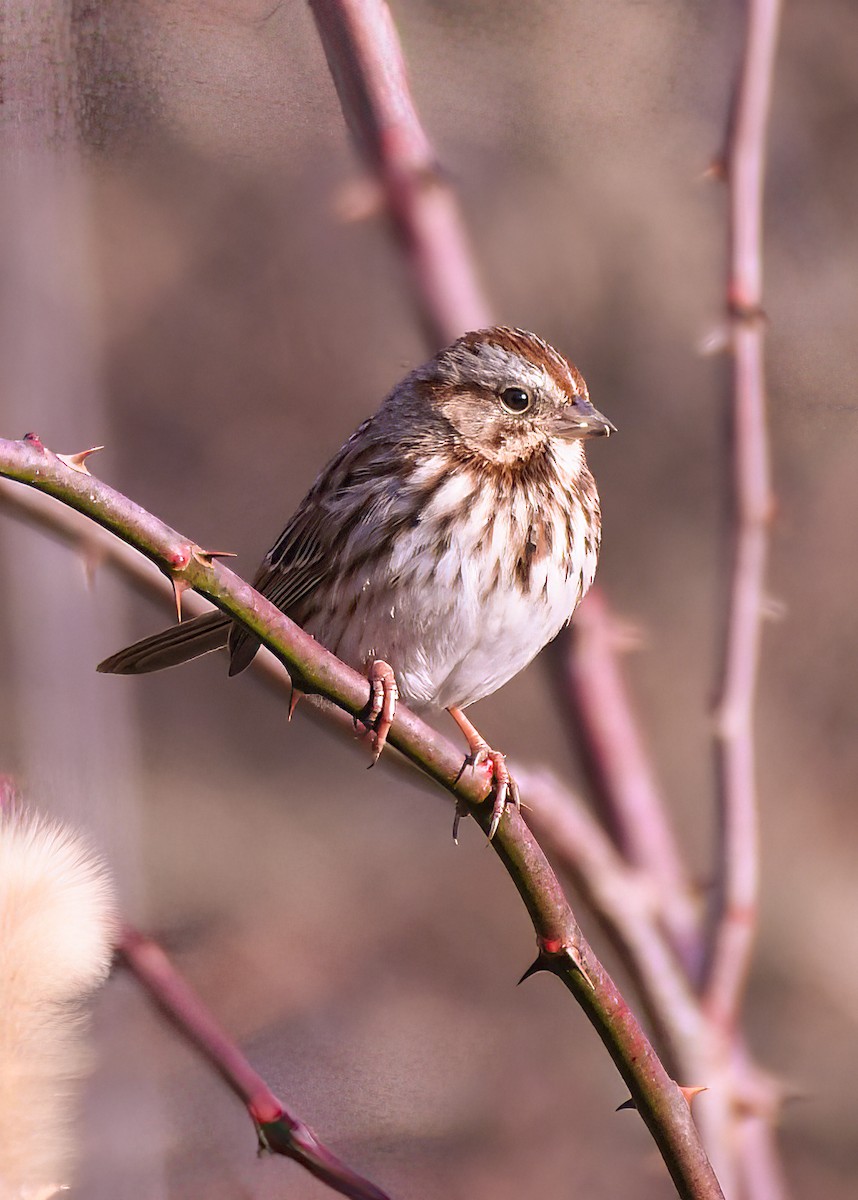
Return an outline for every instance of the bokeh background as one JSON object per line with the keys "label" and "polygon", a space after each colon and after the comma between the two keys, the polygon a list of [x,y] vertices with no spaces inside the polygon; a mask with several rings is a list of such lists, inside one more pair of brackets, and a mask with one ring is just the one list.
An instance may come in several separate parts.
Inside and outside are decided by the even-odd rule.
{"label": "bokeh background", "polygon": [[[367,775],[364,753],[304,714],[287,728],[283,708],[248,675],[229,682],[217,657],[157,678],[96,677],[95,662],[166,617],[103,570],[90,588],[77,556],[2,516],[0,770],[16,773],[33,800],[86,826],[112,859],[129,909],[165,940],[192,981],[272,1083],[328,1143],[398,1197],[669,1196],[672,1189],[639,1121],[614,1111],[625,1090],[593,1032],[554,979],[513,984],[532,956],[532,931],[509,882],[473,827],[452,847],[447,799],[386,763]],[[6,4],[4,153],[18,165],[0,183],[0,411],[4,437],[33,429],[60,451],[106,442],[96,472],[203,544],[235,549],[249,574],[323,463],[404,371],[426,356],[402,262],[381,220],[346,220],[362,182],[308,8],[295,0]],[[625,666],[701,895],[711,881],[713,813],[709,715],[723,596],[727,361],[699,353],[723,320],[725,192],[703,175],[720,148],[742,32],[741,4],[400,0],[393,5],[421,115],[461,199],[482,275],[500,319],[537,330],[576,361],[620,435],[591,452],[605,507],[601,583],[641,641]],[[771,125],[765,252],[772,459],[777,496],[758,722],[764,860],[762,929],[746,1014],[754,1051],[797,1095],[785,1109],[781,1144],[796,1196],[854,1197],[858,1174],[854,1082],[858,1068],[856,781],[858,774],[858,556],[855,552],[858,314],[858,14],[849,0],[786,2]],[[328,1193],[291,1163],[258,1160],[243,1111],[119,977],[100,1000],[95,1028],[97,1068],[87,1094],[75,1198],[318,1197]],[[581,784],[568,730],[554,710],[544,662],[538,662],[473,714],[494,745]]]}

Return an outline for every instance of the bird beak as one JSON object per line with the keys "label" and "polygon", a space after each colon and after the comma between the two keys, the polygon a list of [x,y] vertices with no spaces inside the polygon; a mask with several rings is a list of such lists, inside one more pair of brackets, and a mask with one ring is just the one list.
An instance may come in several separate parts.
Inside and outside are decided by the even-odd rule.
{"label": "bird beak", "polygon": [[608,436],[617,429],[608,419],[595,409],[587,399],[581,397],[564,409],[556,418],[555,433],[566,440],[584,439],[599,436]]}

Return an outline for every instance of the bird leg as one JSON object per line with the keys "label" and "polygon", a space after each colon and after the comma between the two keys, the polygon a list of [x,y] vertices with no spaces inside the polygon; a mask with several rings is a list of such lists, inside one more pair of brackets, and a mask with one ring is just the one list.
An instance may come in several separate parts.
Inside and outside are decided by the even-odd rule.
{"label": "bird leg", "polygon": [[[447,710],[466,738],[469,748],[469,753],[462,768],[469,767],[474,770],[483,765],[488,765],[489,773],[493,780],[494,797],[489,835],[489,841],[493,838],[508,801],[520,810],[520,792],[517,784],[510,774],[503,754],[490,748],[488,744],[459,707],[451,706]],[[454,825],[454,841],[457,833],[459,820],[463,814],[457,809]]]}
{"label": "bird leg", "polygon": [[[366,717],[361,717],[361,722],[367,730],[373,733],[372,767],[377,761],[383,750],[392,724],[399,695],[394,673],[390,665],[382,660],[375,660],[371,665],[368,674],[371,689],[369,705]],[[355,718],[356,727],[359,721]]]}

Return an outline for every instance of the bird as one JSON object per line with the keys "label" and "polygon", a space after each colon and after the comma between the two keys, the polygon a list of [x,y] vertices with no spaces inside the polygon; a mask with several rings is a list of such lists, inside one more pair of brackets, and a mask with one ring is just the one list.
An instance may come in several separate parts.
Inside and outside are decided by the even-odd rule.
{"label": "bird", "polygon": [[[486,768],[492,779],[494,798],[489,837],[493,838],[508,801],[521,802],[503,754],[492,749],[463,711],[513,678],[568,624],[595,576],[601,537],[601,503],[582,443],[616,431],[612,423],[592,406],[585,381],[575,366],[542,338],[523,329],[501,326],[466,333],[403,378],[323,469],[262,562],[253,582],[255,588],[344,662],[368,674],[372,696],[364,725],[373,732],[375,762],[384,746],[400,698],[417,713],[447,709],[469,744],[465,765]],[[225,646],[230,654],[230,676],[245,670],[261,645],[258,637],[230,617],[215,611],[128,646],[97,666],[101,673],[138,674],[165,669]]]}

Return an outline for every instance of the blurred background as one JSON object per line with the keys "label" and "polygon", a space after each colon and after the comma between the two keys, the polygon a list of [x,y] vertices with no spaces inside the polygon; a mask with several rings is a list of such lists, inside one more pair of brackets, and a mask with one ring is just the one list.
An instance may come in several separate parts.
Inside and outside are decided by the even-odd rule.
{"label": "blurred background", "polygon": [[[170,617],[103,570],[90,587],[78,556],[3,515],[0,521],[0,771],[15,773],[33,801],[88,828],[113,861],[130,912],[167,942],[178,963],[270,1082],[334,1149],[397,1197],[618,1196],[661,1197],[673,1190],[639,1120],[613,1111],[627,1095],[600,1043],[560,985],[546,975],[514,988],[534,952],[531,927],[505,873],[470,825],[453,847],[447,798],[383,762],[368,775],[365,752],[301,712],[287,727],[284,708],[249,675],[229,682],[219,655],[158,677],[96,677],[96,661]],[[95,472],[202,544],[239,551],[238,569],[249,575],[329,456],[425,351],[402,262],[382,222],[343,219],[361,177],[308,8],[299,2],[52,2],[6,6],[4,150],[18,166],[0,181],[0,411],[3,437],[34,429],[57,451],[106,443]],[[625,666],[701,894],[711,882],[713,807],[709,720],[724,570],[726,359],[699,354],[723,318],[725,191],[703,175],[720,148],[743,29],[742,4],[402,0],[393,4],[423,122],[460,196],[481,272],[499,319],[538,331],[575,361],[620,434],[590,453],[604,503],[602,585],[641,640]],[[858,961],[855,945],[858,744],[856,499],[858,12],[848,0],[785,4],[770,136],[765,258],[771,440],[777,506],[757,725],[763,849],[763,924],[746,1014],[756,1056],[791,1086],[781,1138],[794,1194],[854,1197],[858,1174],[854,1081],[858,1065]],[[258,1160],[244,1111],[148,1009],[128,979],[117,978],[98,1003],[96,1072],[88,1090],[76,1198],[315,1197],[330,1194],[289,1162]],[[574,786],[582,785],[568,730],[555,712],[544,661],[473,710],[488,739],[523,763],[548,763]],[[585,913],[596,948],[616,963]]]}

